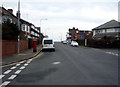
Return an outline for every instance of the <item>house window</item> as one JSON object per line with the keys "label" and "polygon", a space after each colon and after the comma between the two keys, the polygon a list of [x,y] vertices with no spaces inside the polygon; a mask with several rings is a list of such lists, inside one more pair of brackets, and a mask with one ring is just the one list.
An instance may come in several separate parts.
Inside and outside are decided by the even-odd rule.
{"label": "house window", "polygon": [[107,29],[108,34],[110,32],[115,32],[115,30],[113,29]]}
{"label": "house window", "polygon": [[30,27],[28,25],[28,32],[30,32]]}
{"label": "house window", "polygon": [[25,31],[25,24],[22,24],[22,31]]}
{"label": "house window", "polygon": [[116,32],[120,32],[120,28],[116,28],[115,31]]}

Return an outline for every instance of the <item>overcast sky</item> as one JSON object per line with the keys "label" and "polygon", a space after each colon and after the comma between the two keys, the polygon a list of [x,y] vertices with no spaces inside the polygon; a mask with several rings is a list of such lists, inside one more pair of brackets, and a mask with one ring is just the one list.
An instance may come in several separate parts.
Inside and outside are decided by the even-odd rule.
{"label": "overcast sky", "polygon": [[[55,40],[61,40],[62,37],[63,41],[66,37],[66,33],[67,33],[69,28],[77,27],[79,30],[91,30],[96,27],[100,25],[113,19],[118,20],[118,4],[119,0],[20,0],[21,1],[20,10],[21,14],[21,18],[34,24],[34,25],[39,27],[40,25],[40,21],[41,19],[45,19],[47,18],[49,20],[42,20],[41,23],[42,33],[47,34],[47,35]],[[18,4],[17,2],[18,0],[2,0],[2,2],[3,6],[7,9],[13,9],[15,16],[16,14]]]}

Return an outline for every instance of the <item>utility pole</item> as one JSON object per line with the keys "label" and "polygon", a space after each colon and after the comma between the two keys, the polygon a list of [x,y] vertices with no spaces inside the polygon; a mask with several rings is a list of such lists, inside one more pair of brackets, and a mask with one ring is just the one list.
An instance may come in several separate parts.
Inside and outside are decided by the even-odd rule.
{"label": "utility pole", "polygon": [[[18,15],[18,28],[20,32],[20,0],[18,2],[18,13],[17,11]],[[18,35],[18,53],[19,55],[19,50],[20,48],[19,47],[20,35]]]}

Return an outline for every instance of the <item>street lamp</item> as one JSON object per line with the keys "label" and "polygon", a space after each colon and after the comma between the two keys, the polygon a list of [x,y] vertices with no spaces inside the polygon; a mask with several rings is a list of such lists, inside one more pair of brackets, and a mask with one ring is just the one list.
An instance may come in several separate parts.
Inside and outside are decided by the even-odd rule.
{"label": "street lamp", "polygon": [[42,19],[44,18],[40,19],[40,31],[42,28],[41,29],[42,26],[42,20],[49,20],[46,18]]}
{"label": "street lamp", "polygon": [[[20,0],[18,2],[18,28],[20,31]],[[20,50],[19,45],[20,35],[18,35],[18,54],[19,52],[19,48]]]}

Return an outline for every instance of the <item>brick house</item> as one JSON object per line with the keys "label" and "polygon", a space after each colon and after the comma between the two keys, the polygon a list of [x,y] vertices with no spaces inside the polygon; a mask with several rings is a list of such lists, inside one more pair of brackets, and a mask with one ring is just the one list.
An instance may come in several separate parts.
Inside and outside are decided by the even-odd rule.
{"label": "brick house", "polygon": [[[43,35],[40,31],[40,27],[37,27],[33,24],[23,19],[20,19],[20,33],[24,34],[28,39],[40,39],[40,41],[42,40],[43,36]],[[18,42],[16,38],[15,40],[2,40],[2,56],[8,56],[14,54],[16,54],[18,50],[17,51],[18,46]],[[3,7],[0,7],[0,11],[2,15],[2,20],[0,17],[0,22],[1,24],[8,20],[9,19],[11,23],[17,24],[18,22],[18,12],[15,17],[14,13],[13,15],[13,11],[12,9],[8,9],[8,10]],[[19,46],[20,49],[19,50],[20,52],[29,48],[29,40],[20,39]],[[31,27],[34,26],[34,28]]]}
{"label": "brick house", "polygon": [[[43,38],[40,36],[43,36],[41,32],[40,31],[40,27],[37,27],[33,24],[23,19],[20,19],[20,29],[21,33],[23,33],[27,38],[36,39]],[[16,17],[13,13],[13,10],[11,9],[6,10],[4,7],[0,7],[0,10],[3,10],[1,11],[2,13],[2,22],[3,24],[6,20],[7,21],[8,18],[11,22],[12,23],[16,23],[17,25],[18,19],[18,13],[16,13]]]}
{"label": "brick house", "polygon": [[75,27],[72,28],[74,29],[69,29],[69,33],[67,34],[67,38],[72,40],[85,39],[91,39],[92,37],[92,33],[93,35],[92,31],[82,30],[77,29],[79,28],[75,29]]}

